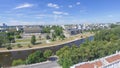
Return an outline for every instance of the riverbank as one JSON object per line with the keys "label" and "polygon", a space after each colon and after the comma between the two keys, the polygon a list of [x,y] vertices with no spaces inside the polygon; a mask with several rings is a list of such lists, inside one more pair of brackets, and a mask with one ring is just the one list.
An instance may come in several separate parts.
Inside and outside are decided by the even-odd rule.
{"label": "riverbank", "polygon": [[50,43],[46,44],[33,45],[32,48],[20,48],[9,50],[8,50],[4,48],[0,48],[0,53],[5,52],[19,51],[26,50],[33,50],[42,48],[56,46],[61,45],[75,41],[80,39],[85,38],[92,36],[94,36],[94,34],[92,33],[88,33],[87,31],[87,33],[75,35],[70,37],[71,38],[66,38],[65,40],[61,40]]}
{"label": "riverbank", "polygon": [[79,45],[85,42],[85,37],[87,37],[91,42],[94,38],[94,37],[92,34],[88,36],[84,36],[84,38],[76,38],[76,39],[65,42],[61,42],[63,43],[59,42],[60,43],[62,44],[55,43],[57,44],[47,46],[39,47],[31,48],[23,49],[9,50],[1,50],[0,55],[0,63],[3,67],[7,67],[11,66],[11,65],[14,59],[15,60],[19,60],[17,59],[25,60],[30,54],[35,52],[36,51],[41,50],[39,51],[43,52],[49,49],[52,50],[52,51],[55,55],[56,51],[57,51],[61,48],[65,47],[63,46],[67,46],[71,47],[72,45],[81,46]]}

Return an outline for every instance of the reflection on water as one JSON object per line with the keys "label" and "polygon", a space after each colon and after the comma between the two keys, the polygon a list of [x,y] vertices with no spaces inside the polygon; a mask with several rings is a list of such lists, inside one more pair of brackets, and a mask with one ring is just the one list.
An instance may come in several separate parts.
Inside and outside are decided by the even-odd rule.
{"label": "reflection on water", "polygon": [[[58,46],[47,47],[34,50],[35,49],[29,50],[18,51],[8,52],[0,53],[0,65],[4,66],[2,67],[11,66],[13,60],[20,59],[21,59],[25,60],[29,54],[30,54],[36,51],[36,50],[40,50],[43,51],[47,49],[51,49],[54,53],[55,52],[61,48],[65,46],[72,46],[74,44],[78,46],[84,42],[85,42],[85,41],[84,37],[83,39],[78,40],[68,43],[63,44]],[[95,38],[92,36],[88,37],[89,40],[91,41]]]}

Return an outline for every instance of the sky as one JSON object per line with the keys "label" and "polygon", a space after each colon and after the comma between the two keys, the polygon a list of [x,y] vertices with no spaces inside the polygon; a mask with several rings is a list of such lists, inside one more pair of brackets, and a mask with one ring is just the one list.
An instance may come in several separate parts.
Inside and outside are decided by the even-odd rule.
{"label": "sky", "polygon": [[120,0],[0,0],[0,25],[2,25],[2,23],[6,23],[8,25],[39,25],[56,24],[75,24],[92,23],[104,23],[119,22],[120,20]]}

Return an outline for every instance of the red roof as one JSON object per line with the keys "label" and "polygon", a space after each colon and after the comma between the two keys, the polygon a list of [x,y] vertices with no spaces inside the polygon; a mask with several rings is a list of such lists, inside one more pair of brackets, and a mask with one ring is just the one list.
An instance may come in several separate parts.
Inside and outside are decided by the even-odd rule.
{"label": "red roof", "polygon": [[[103,66],[102,61],[98,60],[91,62],[89,62],[84,64],[78,65],[80,66],[75,66],[75,68],[94,68],[95,65],[97,68],[98,68]],[[108,62],[111,63],[115,61],[120,60],[120,54],[115,55],[104,59]]]}
{"label": "red roof", "polygon": [[95,61],[97,62],[83,64],[83,65],[76,66],[75,68],[94,68],[94,65],[98,66],[96,67],[101,67],[102,66],[102,62],[100,61]]}
{"label": "red roof", "polygon": [[92,65],[96,65],[97,67],[101,67],[102,66],[102,62],[100,61],[95,61],[97,62],[93,62]]}
{"label": "red roof", "polygon": [[90,64],[91,63],[87,63],[79,66],[74,67],[76,68],[94,68],[94,65]]}
{"label": "red roof", "polygon": [[118,54],[116,55],[105,59],[110,63],[111,63],[115,61],[120,60],[120,55]]}

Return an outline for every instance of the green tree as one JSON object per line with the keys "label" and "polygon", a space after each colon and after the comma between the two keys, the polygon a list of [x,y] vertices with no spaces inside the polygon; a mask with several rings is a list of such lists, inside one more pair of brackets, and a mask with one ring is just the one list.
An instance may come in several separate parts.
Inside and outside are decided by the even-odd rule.
{"label": "green tree", "polygon": [[50,33],[51,28],[49,27],[51,26],[46,26],[48,27],[44,27],[42,32],[45,33]]}
{"label": "green tree", "polygon": [[36,38],[34,34],[31,38],[31,44],[35,45],[36,41]]}
{"label": "green tree", "polygon": [[17,40],[18,39],[23,38],[19,35],[16,35]]}
{"label": "green tree", "polygon": [[119,27],[115,27],[113,28],[100,31],[95,34],[95,38],[94,41],[92,41],[86,40],[82,45],[81,43],[80,47],[75,46],[75,45],[71,47],[66,46],[57,51],[56,54],[59,58],[59,59],[58,63],[64,68],[69,68],[69,66],[70,66],[77,63],[82,62],[89,61],[100,58],[105,56],[110,55],[116,52],[117,49],[119,52],[120,48],[120,45],[119,47],[120,43],[120,25]]}
{"label": "green tree", "polygon": [[13,49],[12,48],[11,44],[9,43],[5,44],[5,47],[9,50]]}
{"label": "green tree", "polygon": [[56,34],[54,33],[52,33],[52,41],[55,41],[56,39]]}
{"label": "green tree", "polygon": [[45,57],[44,57],[42,52],[41,51],[37,51],[29,55],[27,59],[26,60],[26,64],[30,64],[35,63],[42,62],[46,60]]}
{"label": "green tree", "polygon": [[44,57],[47,58],[48,58],[52,55],[52,51],[50,50],[46,50],[44,53]]}
{"label": "green tree", "polygon": [[15,43],[14,32],[8,32],[7,34],[7,38],[9,41],[9,43]]}
{"label": "green tree", "polygon": [[72,64],[72,60],[67,58],[64,58],[63,61],[64,61],[62,67],[63,68],[70,68],[70,67]]}
{"label": "green tree", "polygon": [[17,44],[17,47],[20,48],[23,46],[21,44]]}
{"label": "green tree", "polygon": [[68,68],[72,65],[71,54],[72,56],[71,50],[73,49],[71,49],[67,46],[66,46],[62,48],[56,52],[56,55],[59,56],[59,61],[57,62],[61,65],[62,65],[63,68]]}
{"label": "green tree", "polygon": [[3,38],[4,37],[0,36],[0,48],[4,42]]}
{"label": "green tree", "polygon": [[0,47],[2,46],[6,46],[4,45],[9,42],[8,37],[7,39],[7,34],[3,32],[1,32],[0,35]]}
{"label": "green tree", "polygon": [[113,28],[117,27],[118,25],[115,24],[111,24],[110,27]]}
{"label": "green tree", "polygon": [[64,34],[61,34],[60,37],[63,41],[65,37]]}

